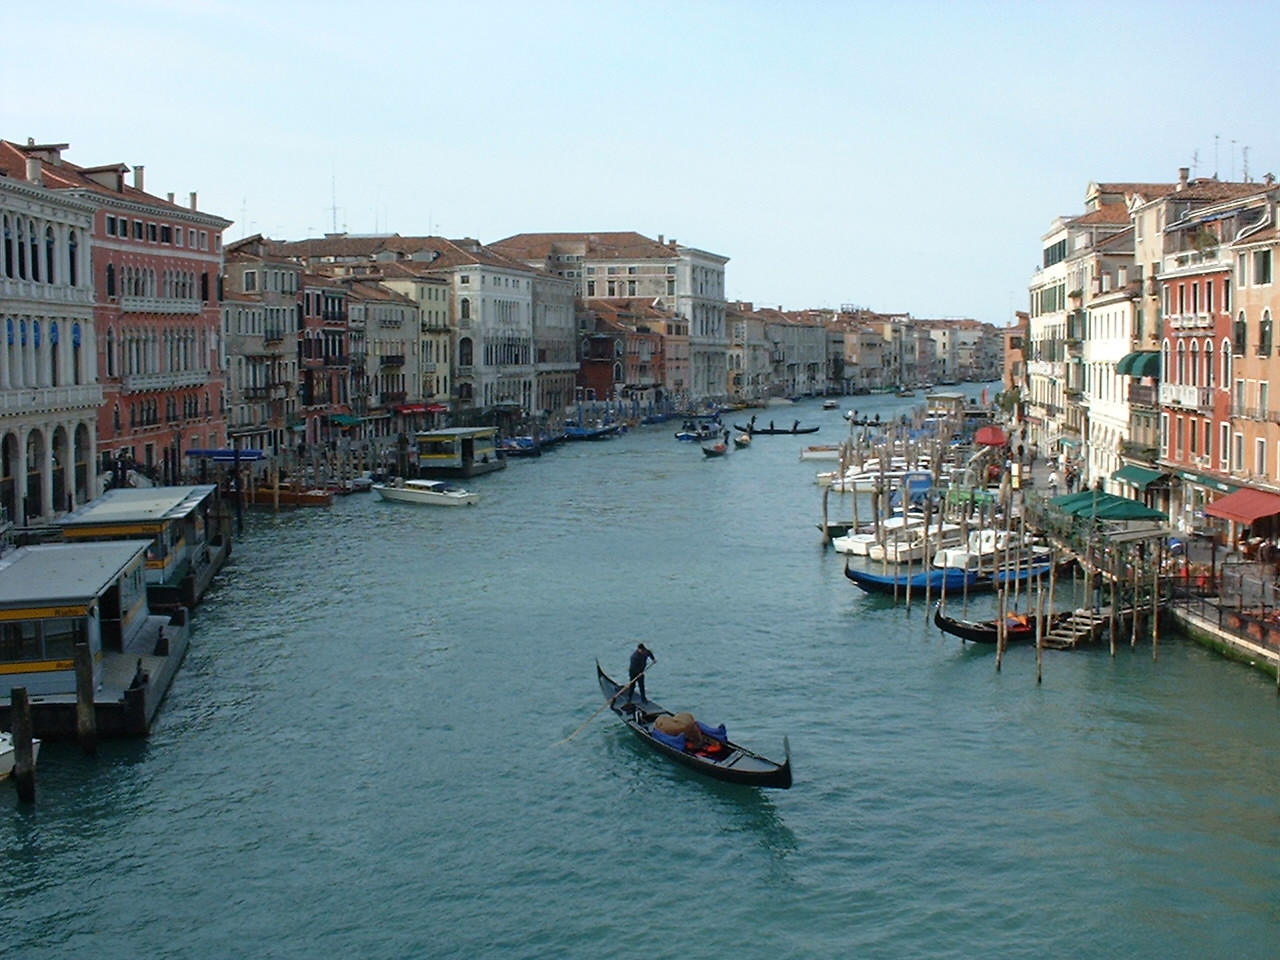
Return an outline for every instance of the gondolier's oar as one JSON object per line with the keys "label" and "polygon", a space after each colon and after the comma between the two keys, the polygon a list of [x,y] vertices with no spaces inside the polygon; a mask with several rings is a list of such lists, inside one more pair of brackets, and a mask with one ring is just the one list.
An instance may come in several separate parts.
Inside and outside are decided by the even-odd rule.
{"label": "gondolier's oar", "polygon": [[651,661],[645,665],[644,669],[627,683],[619,688],[603,705],[567,737],[557,743],[557,745],[566,743],[579,733],[607,708],[611,706],[615,699],[638,681],[652,663],[657,661]]}

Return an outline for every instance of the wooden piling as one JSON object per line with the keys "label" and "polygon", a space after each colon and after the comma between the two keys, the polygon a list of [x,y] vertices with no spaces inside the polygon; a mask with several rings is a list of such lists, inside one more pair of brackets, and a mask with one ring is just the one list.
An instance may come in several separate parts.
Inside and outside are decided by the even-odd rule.
{"label": "wooden piling", "polygon": [[830,486],[823,487],[822,500],[822,543],[825,548],[831,542],[828,514],[828,507],[830,490]]}
{"label": "wooden piling", "polygon": [[[1158,658],[1159,628],[1159,617],[1160,573],[1163,562],[1164,542],[1158,541],[1156,547],[1156,561],[1153,568],[1152,589],[1152,613],[1151,617],[1152,649],[1153,662]],[[1278,677],[1280,677],[1280,670],[1277,670]]]}
{"label": "wooden piling", "polygon": [[89,644],[85,642],[79,642],[74,645],[74,665],[76,684],[76,713],[77,739],[84,754],[89,755],[96,753],[98,739],[96,727],[96,713],[94,701],[93,660]]}
{"label": "wooden piling", "polygon": [[28,694],[25,687],[11,688],[11,717],[12,737],[15,754],[13,777],[19,798],[23,803],[32,803],[35,799],[35,759],[33,741],[33,724]]}

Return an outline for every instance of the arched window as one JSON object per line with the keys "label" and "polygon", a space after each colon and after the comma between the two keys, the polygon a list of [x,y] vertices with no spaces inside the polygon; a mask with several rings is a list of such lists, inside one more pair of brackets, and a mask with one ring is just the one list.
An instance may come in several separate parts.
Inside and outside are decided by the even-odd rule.
{"label": "arched window", "polygon": [[82,353],[81,349],[82,343],[81,329],[79,323],[74,323],[72,327],[72,372],[74,384],[81,384],[85,382]]}
{"label": "arched window", "polygon": [[1273,344],[1273,324],[1269,310],[1264,309],[1260,323],[1257,355],[1261,357],[1271,356]]}
{"label": "arched window", "polygon": [[20,218],[15,218],[15,235],[17,254],[17,267],[16,276],[20,279],[27,279],[25,231],[23,220]]}
{"label": "arched window", "polygon": [[1192,341],[1190,348],[1190,354],[1188,370],[1188,376],[1189,382],[1193,385],[1199,385],[1200,379],[1199,346],[1198,342]]}
{"label": "arched window", "polygon": [[471,307],[469,298],[462,298],[460,301],[460,319],[469,319],[471,316]]}
{"label": "arched window", "polygon": [[1230,389],[1231,383],[1232,347],[1230,341],[1224,338],[1221,350],[1222,359],[1221,364],[1222,374],[1219,386],[1223,389]]}
{"label": "arched window", "polygon": [[106,294],[109,298],[116,296],[116,272],[113,264],[108,263],[105,270]]}
{"label": "arched window", "polygon": [[1232,350],[1237,355],[1242,355],[1246,352],[1247,336],[1247,320],[1243,310],[1239,313],[1234,325]]}
{"label": "arched window", "polygon": [[39,240],[35,223],[30,223],[28,235],[30,250],[30,263],[31,279],[34,281],[41,281],[41,276],[39,250]]}
{"label": "arched window", "polygon": [[106,333],[105,348],[105,359],[106,377],[113,378],[117,376],[116,361],[116,338],[113,329],[109,328]]}
{"label": "arched window", "polygon": [[1204,347],[1204,382],[1206,386],[1211,387],[1215,386],[1215,376],[1216,372],[1214,362],[1214,349],[1212,340],[1206,340]]}
{"label": "arched window", "polygon": [[1185,342],[1180,340],[1177,345],[1176,354],[1176,376],[1173,382],[1180,384],[1187,384],[1186,369],[1186,346]]}
{"label": "arched window", "polygon": [[473,343],[470,337],[460,339],[458,346],[458,362],[459,366],[471,366],[473,363]]}
{"label": "arched window", "polygon": [[54,263],[55,245],[54,233],[52,227],[48,225],[45,232],[45,266],[46,282],[52,284],[55,279]]}
{"label": "arched window", "polygon": [[1163,342],[1161,350],[1162,354],[1162,360],[1161,364],[1162,370],[1161,380],[1167,383],[1172,382],[1171,378],[1170,357],[1170,346],[1167,340]]}

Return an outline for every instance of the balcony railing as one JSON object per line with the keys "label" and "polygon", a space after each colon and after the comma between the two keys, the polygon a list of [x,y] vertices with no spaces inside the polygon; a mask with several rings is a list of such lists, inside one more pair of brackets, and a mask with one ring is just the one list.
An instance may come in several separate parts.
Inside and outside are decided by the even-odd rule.
{"label": "balcony railing", "polygon": [[0,414],[13,414],[17,413],[38,414],[61,410],[98,408],[102,403],[102,387],[96,383],[55,387],[13,387],[0,391]]}
{"label": "balcony railing", "polygon": [[389,355],[384,355],[380,357],[380,366],[385,367],[394,367],[403,366],[405,362],[405,354],[391,354]]}
{"label": "balcony railing", "polygon": [[1159,390],[1159,401],[1161,405],[1173,405],[1197,409],[1208,409],[1212,404],[1210,388],[1191,385],[1161,383]]}
{"label": "balcony railing", "polygon": [[120,301],[121,309],[125,312],[134,312],[168,314],[191,315],[199,314],[204,305],[200,300],[153,297],[121,296]]}
{"label": "balcony railing", "polygon": [[1270,409],[1263,407],[1252,406],[1246,407],[1236,413],[1236,415],[1245,419],[1273,422],[1280,422],[1280,410]]}
{"label": "balcony railing", "polygon": [[1128,393],[1128,402],[1132,405],[1139,405],[1153,408],[1158,405],[1158,399],[1156,386],[1130,383]]}
{"label": "balcony railing", "polygon": [[123,377],[121,382],[123,391],[129,393],[151,390],[164,390],[203,386],[209,382],[211,374],[209,370],[194,370],[160,373],[134,374]]}
{"label": "balcony railing", "polygon": [[1206,313],[1174,315],[1168,318],[1171,329],[1176,330],[1212,328],[1214,324],[1213,317]]}
{"label": "balcony railing", "polygon": [[381,404],[388,405],[402,403],[407,399],[407,391],[389,391],[383,392],[379,395]]}

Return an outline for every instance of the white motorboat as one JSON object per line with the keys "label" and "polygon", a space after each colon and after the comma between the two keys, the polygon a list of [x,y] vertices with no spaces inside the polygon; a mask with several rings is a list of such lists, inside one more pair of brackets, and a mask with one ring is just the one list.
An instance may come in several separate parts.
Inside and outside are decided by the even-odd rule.
{"label": "white motorboat", "polygon": [[479,500],[479,495],[443,481],[433,480],[409,480],[397,479],[394,483],[373,485],[372,489],[384,500],[446,506],[463,506],[475,504]]}
{"label": "white motorboat", "polygon": [[839,461],[841,452],[841,445],[812,445],[802,448],[798,459],[807,461],[822,460]]}
{"label": "white motorboat", "polygon": [[[4,779],[11,775],[15,765],[15,749],[11,733],[0,731],[0,779]],[[32,746],[33,762],[39,757],[40,740],[32,738]]]}
{"label": "white motorboat", "polygon": [[926,540],[929,552],[958,546],[963,540],[960,524],[949,523],[935,524],[928,525],[927,536],[924,526],[912,527],[896,536],[886,538],[885,543],[873,543],[867,554],[872,561],[898,564],[923,560],[926,555]]}
{"label": "white motorboat", "polygon": [[920,514],[909,514],[905,516],[898,514],[883,520],[880,526],[881,533],[877,534],[873,528],[865,527],[858,531],[842,536],[832,538],[831,545],[836,552],[856,556],[868,556],[870,548],[884,539],[890,539],[905,530],[913,529],[923,525],[924,517]]}
{"label": "white motorboat", "polygon": [[971,532],[967,543],[958,548],[945,548],[938,551],[933,558],[933,567],[976,571],[1020,563],[1042,562],[1050,556],[1052,550],[1042,545],[1034,545],[1031,534],[1021,536],[1011,531],[986,529]]}
{"label": "white motorboat", "polygon": [[822,407],[825,410],[832,410],[837,409],[839,405],[837,400],[829,399],[823,402]]}

